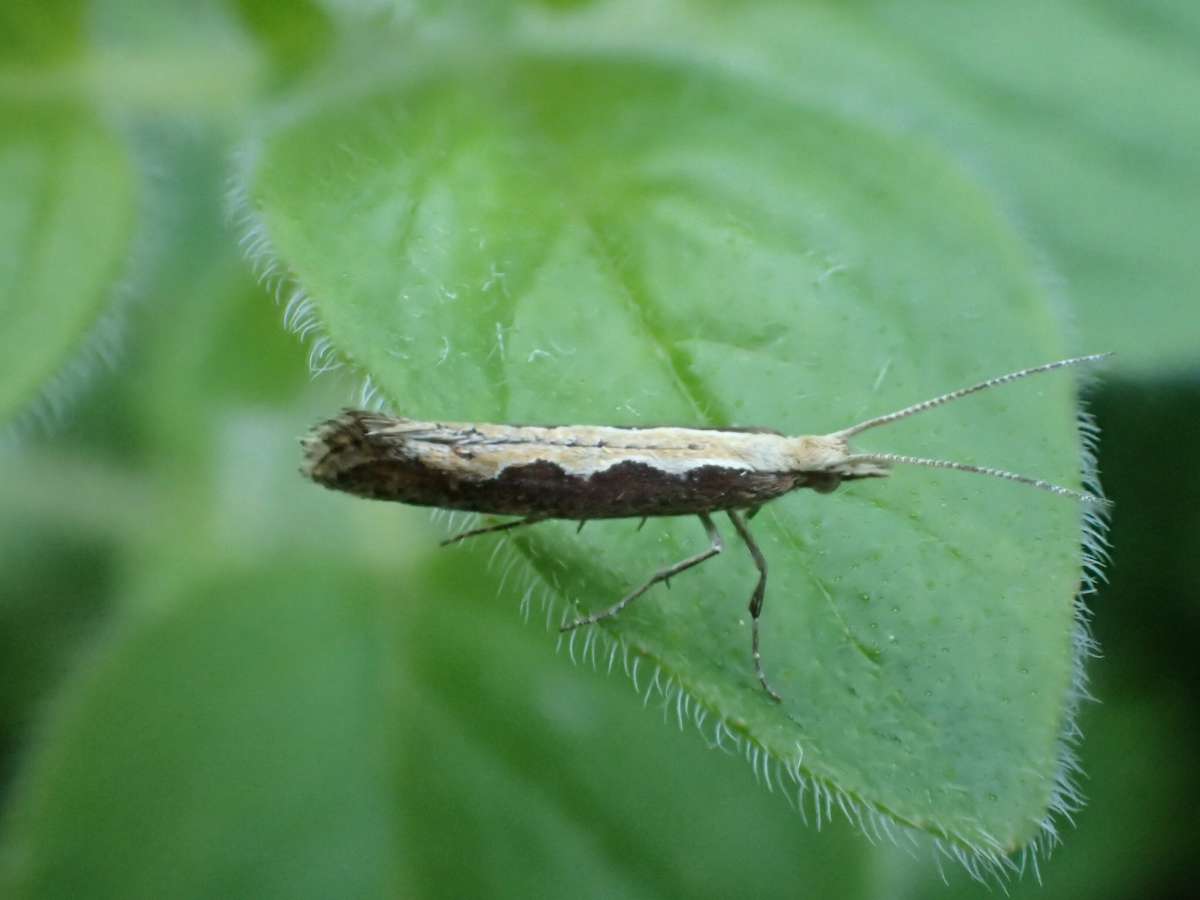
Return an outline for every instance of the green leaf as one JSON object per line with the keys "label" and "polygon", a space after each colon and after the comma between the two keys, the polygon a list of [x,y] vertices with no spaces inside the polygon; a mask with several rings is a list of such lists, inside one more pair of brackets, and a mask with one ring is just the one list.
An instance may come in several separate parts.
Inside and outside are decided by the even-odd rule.
{"label": "green leaf", "polygon": [[104,354],[108,337],[97,325],[110,306],[130,248],[135,202],[134,178],[123,146],[96,118],[74,107],[33,108],[0,102],[0,173],[0,317],[0,423],[27,406],[40,394],[52,403],[59,399],[65,382],[51,383],[71,360],[85,366],[94,354]]}
{"label": "green leaf", "polygon": [[[388,719],[377,716],[390,663],[386,639],[363,621],[373,613],[361,583],[311,570],[288,578],[276,572],[196,582],[169,615],[143,622],[120,637],[94,671],[86,670],[36,771],[9,838],[16,855],[6,896],[41,897],[384,896],[395,872],[390,853],[390,807],[386,793]],[[354,585],[337,603],[329,599]]]}
{"label": "green leaf", "polygon": [[[987,195],[949,159],[917,140],[696,63],[670,63],[647,55],[571,56],[520,50],[492,53],[430,53],[369,92],[317,104],[266,139],[249,187],[262,230],[309,298],[292,317],[324,328],[335,349],[367,373],[400,413],[416,417],[562,423],[764,425],[795,433],[821,433],[992,374],[1065,355],[1057,324],[1029,253]],[[1074,503],[1000,483],[919,469],[829,496],[793,496],[771,506],[753,525],[772,567],[764,623],[765,666],[786,701],[775,706],[752,677],[745,607],[755,576],[742,547],[674,580],[602,627],[640,661],[641,683],[675,684],[752,746],[813,778],[820,789],[978,852],[1019,847],[1035,838],[1055,794],[1072,686],[1073,594],[1079,579],[1079,510]],[[998,465],[1072,483],[1079,457],[1070,380],[1059,378],[996,392],[864,438],[866,447]],[[655,570],[703,547],[703,532],[694,521],[655,521],[638,534],[630,523],[544,525],[520,543],[532,565],[562,599],[601,609]]]}
{"label": "green leaf", "polygon": [[289,75],[323,57],[331,36],[331,27],[327,15],[318,5],[307,0],[288,0],[282,3],[275,0],[238,0],[236,7],[244,23],[270,54],[272,61],[281,72]]}
{"label": "green leaf", "polygon": [[5,63],[16,61],[41,63],[48,60],[70,58],[79,52],[82,37],[85,7],[83,0],[8,0],[0,10],[0,71]]}

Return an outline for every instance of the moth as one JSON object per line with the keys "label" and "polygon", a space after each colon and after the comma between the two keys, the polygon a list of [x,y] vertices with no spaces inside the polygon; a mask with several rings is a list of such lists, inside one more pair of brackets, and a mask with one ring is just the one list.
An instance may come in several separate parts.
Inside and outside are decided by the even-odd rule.
{"label": "moth", "polygon": [[563,624],[563,632],[612,618],[654,586],[723,552],[724,542],[711,516],[724,512],[754,561],[759,576],[750,597],[751,655],[755,677],[771,698],[781,700],[765,675],[760,650],[760,621],[766,588],[767,562],[746,524],[763,504],[801,488],[829,494],[845,482],[886,477],[895,465],[924,466],[986,475],[1017,482],[1090,504],[1106,502],[1094,495],[1004,470],[938,459],[853,451],[849,440],[867,430],[889,424],[967,396],[1033,375],[1100,360],[1111,354],[1096,354],[1057,361],[1001,375],[823,435],[789,436],[773,430],[676,427],[538,426],[422,421],[351,409],[316,426],[303,440],[303,474],[324,487],[368,498],[517,518],[458,533],[443,545],[557,518],[583,523],[593,519],[696,515],[710,542],[702,551],[659,570],[613,605]]}

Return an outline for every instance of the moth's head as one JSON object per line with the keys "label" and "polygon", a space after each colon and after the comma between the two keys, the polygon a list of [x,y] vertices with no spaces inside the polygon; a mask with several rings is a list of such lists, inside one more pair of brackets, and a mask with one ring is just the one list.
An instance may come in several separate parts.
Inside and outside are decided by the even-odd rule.
{"label": "moth's head", "polygon": [[837,489],[843,481],[887,476],[890,472],[890,464],[876,460],[855,458],[849,446],[847,437],[838,432],[826,435],[790,438],[792,463],[791,472],[797,476],[796,488],[808,488],[821,493],[828,493]]}

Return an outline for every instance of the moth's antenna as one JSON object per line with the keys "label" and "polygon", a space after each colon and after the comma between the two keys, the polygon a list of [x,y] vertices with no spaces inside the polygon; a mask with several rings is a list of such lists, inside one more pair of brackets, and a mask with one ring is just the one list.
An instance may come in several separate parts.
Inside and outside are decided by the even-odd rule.
{"label": "moth's antenna", "polygon": [[953,470],[987,475],[1035,487],[1057,495],[1071,497],[1084,502],[1108,505],[1108,500],[1089,493],[1068,488],[1042,480],[999,469],[950,461],[893,454],[851,454],[844,459],[845,463],[863,462],[881,464],[905,464]]}
{"label": "moth's antenna", "polygon": [[[870,419],[835,433],[830,436],[847,439],[871,428],[897,421],[980,391],[1011,382],[1032,375],[1072,366],[1099,361],[1114,355],[1110,352],[1066,359],[1012,372],[914,404],[900,410]],[[954,464],[932,461],[918,462],[914,459],[896,457],[893,461],[912,462],[918,464],[935,464],[939,467],[971,469]],[[1014,480],[1036,482],[1034,480],[992,470],[980,470]],[[1077,493],[1064,488],[1057,490],[1071,494]]]}

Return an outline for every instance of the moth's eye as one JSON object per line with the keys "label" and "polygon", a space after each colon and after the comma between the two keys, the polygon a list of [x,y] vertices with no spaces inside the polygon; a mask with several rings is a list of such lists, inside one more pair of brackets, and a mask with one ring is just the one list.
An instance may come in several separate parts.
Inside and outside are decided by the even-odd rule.
{"label": "moth's eye", "polygon": [[829,473],[809,473],[806,478],[806,486],[812,489],[818,493],[825,494],[835,491],[840,485],[843,479],[840,475]]}

